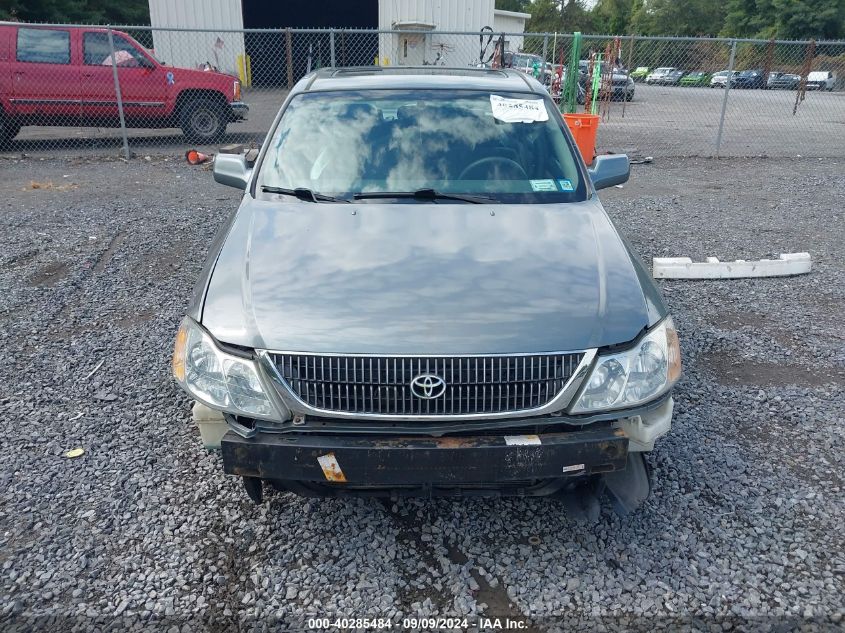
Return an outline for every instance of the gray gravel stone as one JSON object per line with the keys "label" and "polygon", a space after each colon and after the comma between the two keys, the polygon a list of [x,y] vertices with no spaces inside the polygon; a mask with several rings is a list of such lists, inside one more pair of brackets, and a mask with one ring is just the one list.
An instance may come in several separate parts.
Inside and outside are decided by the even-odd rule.
{"label": "gray gravel stone", "polygon": [[[779,279],[660,283],[681,335],[685,376],[677,389],[674,429],[647,458],[654,472],[654,494],[637,514],[620,520],[604,502],[595,521],[579,524],[552,499],[400,500],[306,499],[274,493],[261,508],[251,505],[237,480],[222,474],[220,455],[204,451],[190,419],[190,403],[168,376],[174,334],[214,233],[237,202],[238,192],[214,185],[207,171],[160,160],[124,162],[0,158],[0,232],[5,238],[0,257],[0,417],[13,432],[0,433],[0,560],[0,629],[29,631],[30,617],[121,619],[122,630],[138,630],[159,618],[180,631],[207,630],[199,617],[229,618],[230,629],[258,614],[294,621],[310,615],[445,615],[536,616],[539,629],[586,630],[602,617],[610,630],[642,628],[638,615],[700,622],[697,630],[750,630],[766,619],[792,617],[841,623],[845,558],[839,545],[845,517],[845,347],[842,343],[842,315],[845,311],[844,161],[677,159],[636,167],[627,187],[600,193],[609,213],[647,263],[654,255],[753,259],[808,249],[815,259],[811,275]],[[77,189],[29,189],[30,179],[61,181],[66,173]],[[77,460],[61,456],[77,445],[86,450]]]}

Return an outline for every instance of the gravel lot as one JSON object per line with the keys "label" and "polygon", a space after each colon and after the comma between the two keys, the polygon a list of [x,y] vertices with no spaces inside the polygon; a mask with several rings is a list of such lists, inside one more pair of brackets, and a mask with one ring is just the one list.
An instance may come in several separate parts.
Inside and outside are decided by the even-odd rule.
{"label": "gravel lot", "polygon": [[[816,267],[807,277],[661,284],[681,332],[686,374],[676,393],[675,427],[649,458],[657,478],[653,497],[636,515],[620,520],[604,505],[599,521],[572,520],[557,502],[517,499],[449,501],[308,500],[279,493],[261,507],[251,505],[237,480],[222,475],[219,455],[205,453],[190,419],[189,402],[168,376],[172,339],[216,226],[237,203],[238,192],[213,184],[208,170],[156,158],[132,163],[72,160],[0,160],[0,231],[5,237],[0,257],[0,415],[6,430],[0,442],[0,630],[89,630],[97,619],[121,631],[137,625],[218,630],[276,621],[296,624],[303,615],[331,616],[476,615],[521,617],[531,630],[687,627],[709,630],[784,630],[813,621],[818,630],[841,630],[845,605],[845,481],[845,351],[844,160],[683,160],[635,166],[631,183],[602,195],[608,210],[643,257],[680,255],[751,259],[807,249]],[[83,457],[66,459],[64,451],[83,446]]]}

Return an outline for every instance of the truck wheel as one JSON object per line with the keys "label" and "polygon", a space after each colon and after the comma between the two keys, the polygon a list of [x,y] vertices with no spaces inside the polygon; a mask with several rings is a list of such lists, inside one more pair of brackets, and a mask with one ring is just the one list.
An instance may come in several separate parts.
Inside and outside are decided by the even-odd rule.
{"label": "truck wheel", "polygon": [[189,141],[202,144],[218,142],[223,136],[227,125],[227,121],[221,104],[212,99],[204,98],[196,98],[188,101],[183,104],[180,115],[180,127]]}
{"label": "truck wheel", "polygon": [[5,149],[9,146],[11,140],[17,135],[20,130],[20,125],[4,116],[0,114],[0,148]]}

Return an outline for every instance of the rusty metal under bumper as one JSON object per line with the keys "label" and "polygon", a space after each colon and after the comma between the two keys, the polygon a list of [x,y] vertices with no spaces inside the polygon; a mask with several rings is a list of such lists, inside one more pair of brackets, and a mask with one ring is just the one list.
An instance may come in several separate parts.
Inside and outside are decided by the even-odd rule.
{"label": "rusty metal under bumper", "polygon": [[537,436],[494,436],[464,437],[439,437],[328,436],[315,434],[278,434],[260,433],[249,440],[229,431],[222,440],[222,457],[226,473],[264,480],[310,482],[346,488],[389,488],[407,486],[459,487],[476,484],[506,484],[510,482],[564,478],[625,470],[629,441],[620,430],[604,429],[542,434]]}

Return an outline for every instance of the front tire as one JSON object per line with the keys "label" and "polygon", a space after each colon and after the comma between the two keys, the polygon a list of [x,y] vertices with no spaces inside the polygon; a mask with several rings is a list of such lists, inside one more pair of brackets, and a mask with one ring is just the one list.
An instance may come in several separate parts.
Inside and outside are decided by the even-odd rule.
{"label": "front tire", "polygon": [[224,109],[220,103],[212,99],[206,98],[192,98],[183,104],[180,113],[180,126],[186,138],[191,142],[201,144],[208,144],[215,143],[221,140],[225,133],[227,124]]}

